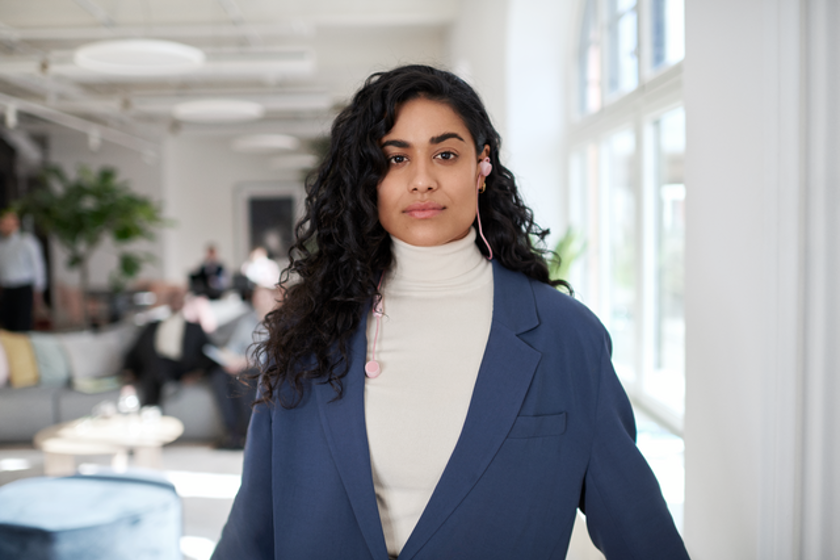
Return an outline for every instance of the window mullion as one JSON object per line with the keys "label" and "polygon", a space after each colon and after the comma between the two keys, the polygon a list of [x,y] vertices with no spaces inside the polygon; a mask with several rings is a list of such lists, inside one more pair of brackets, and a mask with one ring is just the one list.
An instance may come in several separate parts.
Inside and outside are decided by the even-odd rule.
{"label": "window mullion", "polygon": [[641,266],[641,287],[639,297],[641,298],[642,322],[640,348],[642,380],[639,389],[641,393],[645,392],[645,378],[655,365],[656,324],[655,318],[656,314],[658,281],[656,272],[657,260],[657,245],[656,196],[655,189],[658,182],[658,169],[657,160],[659,139],[655,130],[656,124],[640,118],[639,133],[642,137],[640,158],[641,214],[640,218]]}

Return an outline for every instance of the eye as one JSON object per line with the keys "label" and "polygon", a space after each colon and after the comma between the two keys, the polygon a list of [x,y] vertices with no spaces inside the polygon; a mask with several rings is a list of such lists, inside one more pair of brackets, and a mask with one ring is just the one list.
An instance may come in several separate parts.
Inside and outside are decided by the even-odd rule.
{"label": "eye", "polygon": [[439,153],[436,157],[445,161],[449,161],[453,160],[458,157],[456,156],[458,155],[453,152],[449,151],[446,151]]}
{"label": "eye", "polygon": [[388,158],[388,162],[391,164],[401,164],[407,161],[407,157],[403,155],[393,155],[389,157]]}

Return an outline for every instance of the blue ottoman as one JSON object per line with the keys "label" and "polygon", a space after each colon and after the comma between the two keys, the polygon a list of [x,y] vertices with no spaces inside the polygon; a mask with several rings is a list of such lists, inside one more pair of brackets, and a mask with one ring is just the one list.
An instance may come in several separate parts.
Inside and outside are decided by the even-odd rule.
{"label": "blue ottoman", "polygon": [[182,558],[179,544],[182,528],[181,502],[170,482],[147,475],[127,473],[59,478],[40,477],[20,480],[0,487],[0,557],[4,560],[178,560]]}

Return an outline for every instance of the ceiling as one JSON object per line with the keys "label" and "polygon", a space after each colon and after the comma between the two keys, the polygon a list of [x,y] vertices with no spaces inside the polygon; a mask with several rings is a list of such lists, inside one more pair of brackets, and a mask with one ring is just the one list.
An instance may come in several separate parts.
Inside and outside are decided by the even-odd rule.
{"label": "ceiling", "polygon": [[[407,62],[446,63],[448,32],[461,10],[457,0],[127,0],[1,0],[0,5],[0,109],[6,113],[6,127],[30,132],[57,126],[87,134],[92,150],[102,142],[113,142],[144,153],[155,153],[160,139],[166,135],[235,135],[270,132],[290,134],[304,140],[324,134],[337,107],[343,104],[369,73]],[[73,62],[74,50],[87,43],[122,38],[152,38],[179,42],[202,49],[206,56],[205,64],[196,71],[175,76],[135,78],[114,76],[82,69]],[[182,122],[172,116],[172,107],[183,101],[218,98],[254,101],[266,107],[264,118],[245,124],[197,124]]]}

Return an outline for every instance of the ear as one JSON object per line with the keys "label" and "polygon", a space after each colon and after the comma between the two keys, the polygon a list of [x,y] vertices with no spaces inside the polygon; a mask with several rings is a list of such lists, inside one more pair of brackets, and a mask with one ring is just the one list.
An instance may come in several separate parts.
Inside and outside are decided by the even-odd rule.
{"label": "ear", "polygon": [[489,158],[490,152],[490,146],[486,144],[485,145],[481,153],[479,154],[478,159],[480,161],[486,158]]}

